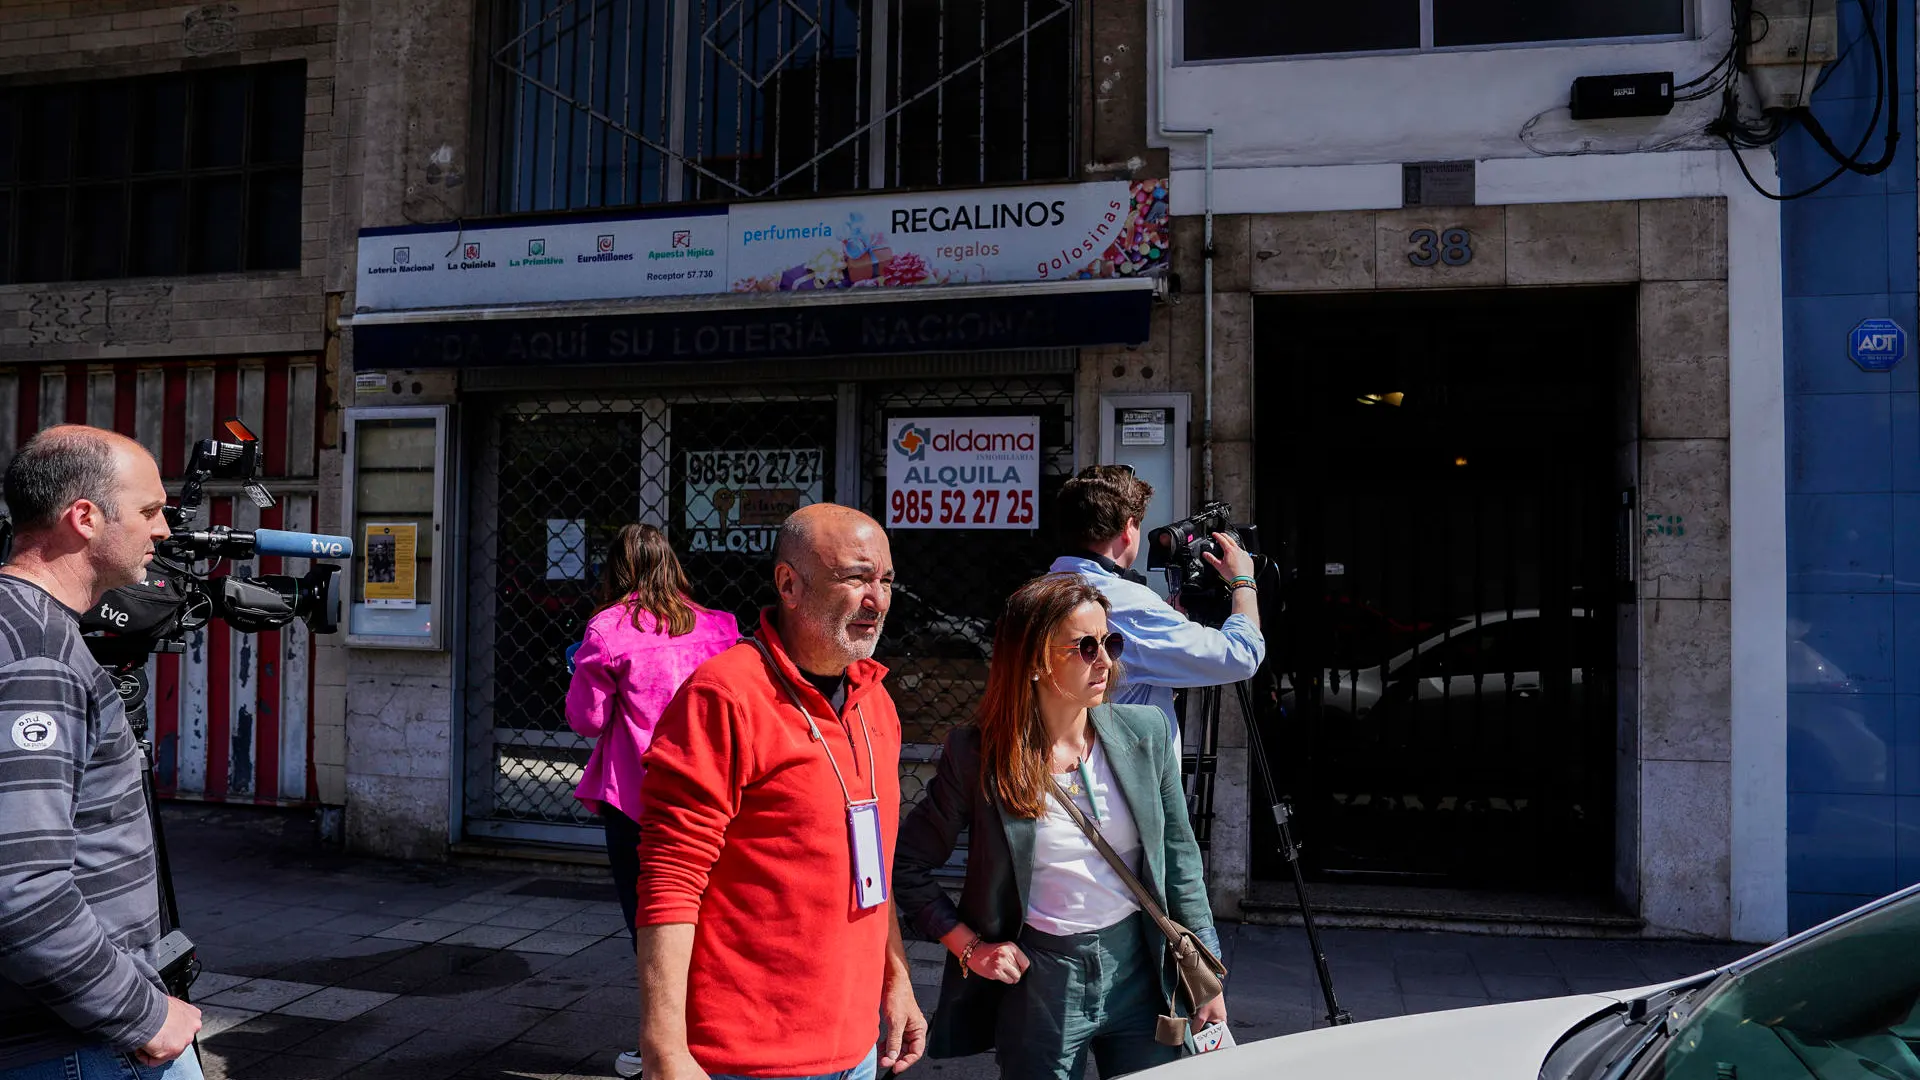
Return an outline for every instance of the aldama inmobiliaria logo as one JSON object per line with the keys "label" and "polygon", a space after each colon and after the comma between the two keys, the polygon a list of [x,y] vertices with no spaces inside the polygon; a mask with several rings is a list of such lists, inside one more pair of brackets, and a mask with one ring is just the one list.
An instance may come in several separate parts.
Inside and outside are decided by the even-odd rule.
{"label": "aldama inmobiliaria logo", "polygon": [[931,440],[931,433],[927,428],[918,426],[909,422],[902,425],[893,442],[894,449],[910,461],[924,461],[928,445]]}

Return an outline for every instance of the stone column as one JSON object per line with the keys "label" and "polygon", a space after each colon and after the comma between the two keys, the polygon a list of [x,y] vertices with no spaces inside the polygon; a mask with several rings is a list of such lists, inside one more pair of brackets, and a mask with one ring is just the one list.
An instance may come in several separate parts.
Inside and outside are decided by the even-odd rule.
{"label": "stone column", "polygon": [[[347,255],[333,281],[349,311],[354,274],[353,237],[359,228],[450,220],[481,209],[469,180],[474,5],[463,0],[404,0],[392,3],[343,0],[346,37],[366,60],[342,78],[347,141],[335,147],[342,168],[335,194],[335,230]],[[443,859],[454,824],[453,771],[462,732],[453,714],[452,652],[352,649],[342,663],[322,662],[320,673],[338,672],[345,724],[345,788],[348,844],[355,849],[411,859]],[[339,384],[350,387],[357,360],[350,331],[341,339]],[[437,588],[434,600],[450,614],[462,591]],[[452,401],[450,383],[427,398]],[[456,637],[448,633],[447,648],[459,648]]]}
{"label": "stone column", "polygon": [[1641,913],[1650,929],[1725,937],[1729,931],[1731,803],[1731,558],[1725,209],[1723,200],[1678,200],[1642,203],[1642,277],[1640,313],[1640,644],[1639,809],[1641,857]]}

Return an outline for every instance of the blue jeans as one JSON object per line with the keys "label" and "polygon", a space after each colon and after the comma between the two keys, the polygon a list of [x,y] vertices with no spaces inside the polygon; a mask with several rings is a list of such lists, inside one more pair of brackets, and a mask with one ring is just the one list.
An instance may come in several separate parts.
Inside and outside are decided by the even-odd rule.
{"label": "blue jeans", "polygon": [[0,1070],[0,1080],[203,1080],[203,1074],[194,1048],[190,1047],[179,1058],[165,1065],[149,1066],[139,1064],[133,1056],[112,1050],[103,1045],[92,1045],[64,1056],[8,1070]]}
{"label": "blue jeans", "polygon": [[[788,1078],[784,1080],[876,1080],[877,1066],[877,1047],[865,1057],[861,1063],[850,1069],[835,1073],[820,1074],[813,1076]],[[710,1080],[750,1080],[747,1078],[715,1073],[710,1075]]]}

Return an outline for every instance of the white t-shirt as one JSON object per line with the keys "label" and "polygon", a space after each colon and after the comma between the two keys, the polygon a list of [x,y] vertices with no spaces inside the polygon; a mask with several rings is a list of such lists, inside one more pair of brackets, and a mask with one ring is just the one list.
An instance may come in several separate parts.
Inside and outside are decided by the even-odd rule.
{"label": "white t-shirt", "polygon": [[[1127,886],[1052,795],[1046,798],[1047,813],[1037,821],[1029,906],[1025,918],[1027,924],[1044,933],[1062,936],[1104,929],[1140,910]],[[1137,876],[1143,849],[1134,819],[1116,784],[1102,747],[1096,741],[1088,760],[1095,791],[1070,796],[1090,819],[1095,818],[1093,794],[1100,794],[1102,814],[1096,821],[1103,837]],[[1055,779],[1070,793],[1079,776],[1077,772],[1056,774]]]}

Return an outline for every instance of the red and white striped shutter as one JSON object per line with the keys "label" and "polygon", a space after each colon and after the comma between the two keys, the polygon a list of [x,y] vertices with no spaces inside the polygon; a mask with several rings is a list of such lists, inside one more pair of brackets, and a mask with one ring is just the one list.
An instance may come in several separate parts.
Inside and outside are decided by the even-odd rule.
{"label": "red and white striped shutter", "polygon": [[[127,433],[152,451],[170,483],[181,476],[194,441],[215,436],[218,421],[239,415],[265,442],[264,482],[282,501],[263,512],[244,499],[208,497],[199,523],[311,531],[316,521],[317,442],[319,417],[318,364],[311,358],[270,358],[202,364],[47,365],[0,372],[0,462],[37,430],[61,422],[87,423]],[[302,623],[259,635],[243,635],[217,620],[188,638],[184,654],[155,656],[149,667],[152,718],[162,794],[198,799],[276,803],[308,801],[313,797],[310,706],[313,641]],[[310,565],[307,560],[263,558],[227,567],[232,574],[302,574]],[[289,480],[303,489],[287,493]]]}

